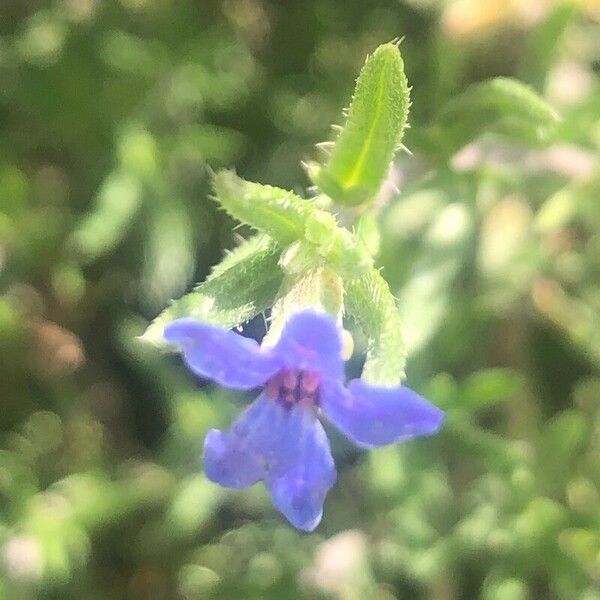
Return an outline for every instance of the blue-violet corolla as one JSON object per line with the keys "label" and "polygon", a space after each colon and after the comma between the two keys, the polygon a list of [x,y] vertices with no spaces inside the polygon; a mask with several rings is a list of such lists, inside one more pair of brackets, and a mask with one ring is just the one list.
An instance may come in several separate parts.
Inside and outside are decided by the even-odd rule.
{"label": "blue-violet corolla", "polygon": [[293,525],[301,530],[312,531],[321,520],[325,496],[335,482],[336,472],[327,437],[317,417],[322,415],[358,446],[370,448],[437,432],[445,414],[406,386],[380,387],[355,379],[344,385],[341,331],[329,313],[303,310],[292,315],[283,328],[280,338],[273,347],[259,346],[257,342],[226,329],[187,318],[175,320],[166,326],[164,336],[167,341],[178,346],[188,367],[196,374],[228,388],[249,389],[264,385],[264,391],[238,418],[228,431],[210,430],[204,442],[204,467],[207,478],[221,485],[232,488],[244,488],[264,479],[274,504]]}

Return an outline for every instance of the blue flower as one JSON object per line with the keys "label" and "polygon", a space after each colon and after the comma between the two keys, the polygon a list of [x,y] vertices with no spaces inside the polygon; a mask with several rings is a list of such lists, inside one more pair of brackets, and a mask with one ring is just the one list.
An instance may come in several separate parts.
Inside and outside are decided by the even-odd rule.
{"label": "blue flower", "polygon": [[377,387],[355,378],[345,386],[340,332],[333,317],[325,313],[304,310],[293,315],[285,325],[279,340],[273,348],[261,347],[253,340],[222,328],[187,318],[172,321],[165,329],[164,339],[180,348],[187,366],[197,375],[232,389],[249,389],[264,385],[264,391],[238,418],[228,431],[211,430],[206,437],[204,447],[204,467],[207,478],[221,485],[232,488],[244,488],[264,479],[274,504],[293,525],[301,530],[312,531],[321,520],[325,496],[336,480],[336,472],[327,437],[318,417],[323,415],[348,438],[361,447],[370,448],[437,432],[443,420],[443,412],[406,387]]}

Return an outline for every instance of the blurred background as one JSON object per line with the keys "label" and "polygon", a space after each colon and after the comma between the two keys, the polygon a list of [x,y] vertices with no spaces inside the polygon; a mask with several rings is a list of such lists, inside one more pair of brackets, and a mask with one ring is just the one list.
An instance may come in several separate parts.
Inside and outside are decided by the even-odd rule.
{"label": "blurred background", "polygon": [[[263,598],[561,600],[600,600],[600,5],[599,1],[423,0],[1,0],[0,15],[0,599],[258,599]],[[380,264],[399,302],[409,349],[408,383],[449,412],[440,436],[366,453],[333,436],[339,480],[326,501],[324,521],[313,535],[297,533],[274,510],[261,486],[229,493],[204,479],[199,458],[207,429],[226,426],[248,398],[204,386],[187,374],[178,361],[134,339],[168,302],[200,281],[242,234],[208,197],[207,167],[233,166],[245,178],[302,191],[308,183],[299,161],[316,155],[313,143],[329,139],[364,59],[379,44],[399,36],[414,101],[405,144],[414,154],[400,153],[391,175],[401,192],[384,191]],[[511,104],[469,110],[469,84],[497,76],[513,76],[532,86],[562,115],[558,126],[545,132]]]}

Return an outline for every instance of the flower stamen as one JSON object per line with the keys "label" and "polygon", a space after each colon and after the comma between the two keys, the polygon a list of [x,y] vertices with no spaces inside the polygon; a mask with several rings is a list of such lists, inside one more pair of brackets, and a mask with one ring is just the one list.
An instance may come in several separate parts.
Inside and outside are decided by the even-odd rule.
{"label": "flower stamen", "polygon": [[317,405],[318,401],[319,389],[321,381],[319,374],[311,371],[300,371],[293,369],[284,369],[278,373],[267,382],[265,389],[266,394],[269,398],[279,401],[288,408],[296,404],[313,405]]}
{"label": "flower stamen", "polygon": [[282,373],[282,383],[284,388],[290,391],[294,391],[298,386],[299,381],[300,377],[298,372],[294,370],[284,370]]}
{"label": "flower stamen", "polygon": [[320,378],[318,374],[314,372],[307,371],[303,371],[301,375],[301,389],[309,395],[313,395],[318,389],[320,384]]}

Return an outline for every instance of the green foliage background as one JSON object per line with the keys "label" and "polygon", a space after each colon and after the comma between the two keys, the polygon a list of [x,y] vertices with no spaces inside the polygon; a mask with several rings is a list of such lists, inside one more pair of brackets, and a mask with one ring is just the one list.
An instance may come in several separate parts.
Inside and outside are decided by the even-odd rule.
{"label": "green foliage background", "polygon": [[[0,17],[0,598],[12,599],[397,598],[516,600],[545,598],[596,600],[600,598],[600,91],[600,5],[596,2],[507,1],[211,0],[3,0]],[[331,138],[329,124],[340,123],[361,64],[377,45],[400,36],[413,105],[404,144],[414,153],[400,153],[391,175],[400,191],[386,185],[380,199],[381,241],[366,222],[360,232],[367,244],[380,244],[378,263],[398,300],[408,349],[407,382],[449,412],[446,427],[438,437],[365,453],[334,436],[333,446],[341,477],[327,500],[323,524],[310,536],[294,531],[277,515],[260,487],[231,493],[205,481],[199,465],[203,437],[209,427],[226,426],[247,398],[199,385],[178,363],[135,339],[165,305],[203,279],[244,231],[209,199],[208,168],[233,167],[244,178],[300,191],[309,183],[299,161],[318,157],[314,142]],[[491,77],[514,77],[528,84],[555,108],[560,121],[505,80]],[[358,372],[364,341],[358,338],[350,370]],[[250,323],[248,333],[261,335],[261,321]]]}

